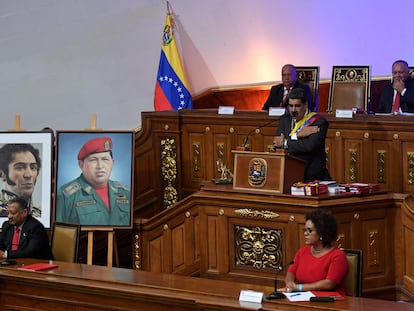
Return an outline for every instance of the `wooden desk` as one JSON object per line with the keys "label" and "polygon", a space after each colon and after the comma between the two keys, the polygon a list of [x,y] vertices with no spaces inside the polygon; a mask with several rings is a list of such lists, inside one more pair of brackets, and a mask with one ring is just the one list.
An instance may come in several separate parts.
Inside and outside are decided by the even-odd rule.
{"label": "wooden desk", "polygon": [[[162,310],[178,311],[185,310],[291,310],[311,310],[316,308],[320,310],[373,310],[378,311],[387,310],[414,310],[414,305],[368,299],[364,298],[346,297],[345,301],[337,301],[333,303],[312,303],[308,302],[294,303],[283,300],[264,301],[261,305],[246,307],[240,305],[238,298],[241,289],[250,289],[268,293],[272,291],[271,287],[174,275],[99,266],[56,262],[60,267],[48,271],[40,272],[20,271],[14,266],[0,268],[0,309],[9,311],[60,310],[86,311],[113,310],[123,311],[132,310],[143,310],[147,311]],[[18,263],[32,263],[34,260],[19,260]]]}
{"label": "wooden desk", "polygon": [[[271,286],[274,278],[274,271],[293,259],[297,250],[304,245],[303,232],[305,221],[305,215],[310,209],[323,208],[331,210],[338,220],[338,238],[337,243],[340,247],[363,250],[363,296],[368,297],[383,297],[394,298],[396,286],[396,262],[401,262],[400,254],[393,251],[399,249],[397,240],[398,226],[394,226],[398,212],[392,193],[384,191],[369,195],[338,194],[310,197],[281,194],[273,196],[243,193],[231,190],[231,185],[216,185],[209,183],[201,190],[191,195],[171,208],[142,224],[137,235],[141,239],[137,247],[140,251],[140,269],[148,271],[201,276],[207,278],[267,285]],[[277,278],[283,279],[284,271]],[[404,240],[398,234],[398,241]]]}

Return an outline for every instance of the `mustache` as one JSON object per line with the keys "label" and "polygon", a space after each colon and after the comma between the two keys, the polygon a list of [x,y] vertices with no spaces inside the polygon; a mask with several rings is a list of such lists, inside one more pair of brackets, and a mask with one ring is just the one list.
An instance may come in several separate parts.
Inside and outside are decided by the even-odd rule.
{"label": "mustache", "polygon": [[298,116],[298,112],[296,111],[294,111],[290,113],[292,117],[297,117]]}

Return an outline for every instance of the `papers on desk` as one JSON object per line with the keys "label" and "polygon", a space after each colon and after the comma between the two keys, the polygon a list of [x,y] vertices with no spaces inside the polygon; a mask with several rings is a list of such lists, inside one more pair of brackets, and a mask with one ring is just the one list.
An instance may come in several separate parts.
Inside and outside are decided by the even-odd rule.
{"label": "papers on desk", "polygon": [[289,301],[297,302],[298,301],[309,301],[311,297],[315,297],[315,295],[310,291],[306,291],[302,292],[288,292],[290,293],[284,292],[284,294]]}
{"label": "papers on desk", "polygon": [[295,302],[302,301],[308,301],[313,297],[331,297],[335,300],[344,300],[345,298],[335,291],[305,291],[303,292],[293,292],[287,293],[285,292],[283,293],[289,301]]}

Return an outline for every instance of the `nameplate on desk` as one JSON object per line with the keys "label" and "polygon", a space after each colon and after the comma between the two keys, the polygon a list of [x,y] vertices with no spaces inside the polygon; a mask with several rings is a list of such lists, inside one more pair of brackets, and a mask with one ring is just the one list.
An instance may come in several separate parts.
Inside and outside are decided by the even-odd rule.
{"label": "nameplate on desk", "polygon": [[269,114],[267,115],[272,116],[281,116],[285,114],[286,110],[285,108],[279,107],[270,107],[269,110]]}
{"label": "nameplate on desk", "polygon": [[349,109],[336,109],[336,114],[334,115],[338,118],[353,118],[353,110]]}
{"label": "nameplate on desk", "polygon": [[239,301],[249,302],[256,303],[260,303],[262,302],[264,297],[264,293],[251,290],[241,290],[240,293],[239,297]]}
{"label": "nameplate on desk", "polygon": [[220,115],[232,115],[234,114],[234,110],[235,110],[234,106],[219,106],[218,113]]}

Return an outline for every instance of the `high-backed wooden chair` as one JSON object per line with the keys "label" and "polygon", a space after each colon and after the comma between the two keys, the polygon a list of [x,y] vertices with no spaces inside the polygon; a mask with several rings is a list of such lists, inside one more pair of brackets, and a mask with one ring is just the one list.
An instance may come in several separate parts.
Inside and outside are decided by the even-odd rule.
{"label": "high-backed wooden chair", "polygon": [[51,238],[51,250],[55,261],[77,262],[78,254],[78,250],[80,231],[80,225],[59,222],[55,222],[52,227]]}
{"label": "high-backed wooden chair", "polygon": [[297,80],[304,84],[308,85],[311,91],[312,97],[312,106],[314,111],[317,111],[318,107],[318,103],[319,81],[319,66],[299,66],[297,67],[296,68],[297,76]]}
{"label": "high-backed wooden chair", "polygon": [[367,111],[367,109],[370,98],[370,66],[333,66],[329,97],[328,112],[335,112],[336,109],[346,109],[359,108]]}
{"label": "high-backed wooden chair", "polygon": [[414,66],[410,66],[409,69],[409,76],[410,74],[413,79],[414,77]]}
{"label": "high-backed wooden chair", "polygon": [[362,294],[362,250],[350,249],[341,249],[345,252],[348,262],[348,267],[349,267],[345,282],[346,289],[349,293],[351,295],[359,298]]}

